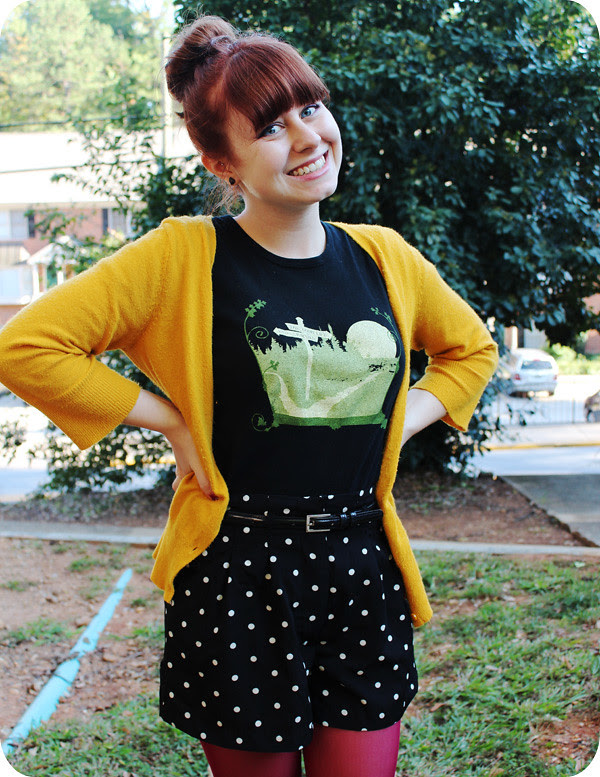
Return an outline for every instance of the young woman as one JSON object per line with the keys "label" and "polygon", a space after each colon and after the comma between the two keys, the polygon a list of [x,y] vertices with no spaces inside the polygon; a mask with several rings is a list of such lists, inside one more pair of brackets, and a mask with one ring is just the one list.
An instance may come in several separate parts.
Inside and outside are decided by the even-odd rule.
{"label": "young woman", "polygon": [[[160,714],[166,721],[200,740],[216,777],[298,777],[302,752],[308,777],[391,777],[395,774],[401,717],[418,689],[411,631],[431,616],[419,572],[393,503],[392,490],[402,443],[438,418],[464,430],[496,363],[496,348],[484,325],[420,254],[389,228],[321,223],[318,204],[335,191],[342,158],[340,131],[327,107],[327,87],[292,47],[270,36],[238,33],[219,17],[202,17],[180,34],[165,67],[170,92],[182,105],[185,124],[206,168],[244,199],[240,216],[174,218],[35,302],[7,325],[0,336],[0,381],[41,409],[82,448],[92,445],[121,421],[162,432],[172,445],[178,470],[168,522],[156,550],[152,579],[165,591],[165,643],[160,682]],[[170,397],[162,400],[108,369],[95,355],[119,347]],[[409,390],[409,350],[425,349],[430,358],[426,375]]]}

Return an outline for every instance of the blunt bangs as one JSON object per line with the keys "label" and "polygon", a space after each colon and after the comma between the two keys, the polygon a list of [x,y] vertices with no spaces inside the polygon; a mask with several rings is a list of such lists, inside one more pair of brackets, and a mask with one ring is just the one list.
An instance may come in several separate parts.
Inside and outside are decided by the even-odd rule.
{"label": "blunt bangs", "polygon": [[236,50],[231,57],[225,78],[223,95],[230,109],[236,110],[247,118],[258,133],[279,116],[297,105],[329,100],[329,91],[321,79],[304,60],[297,51],[287,44],[272,38],[253,36],[251,45],[246,45],[243,39],[237,43]]}

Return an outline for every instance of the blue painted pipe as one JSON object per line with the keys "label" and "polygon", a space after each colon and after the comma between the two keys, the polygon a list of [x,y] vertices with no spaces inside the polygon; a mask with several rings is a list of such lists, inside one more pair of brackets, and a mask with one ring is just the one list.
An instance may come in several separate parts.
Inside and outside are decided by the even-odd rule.
{"label": "blue painted pipe", "polygon": [[2,744],[2,750],[6,755],[35,728],[50,718],[57,706],[61,697],[68,692],[79,670],[81,657],[95,649],[100,635],[112,616],[132,575],[132,569],[127,569],[122,575],[111,593],[68,654],[72,656],[59,665],[49,680],[22,716],[8,737]]}

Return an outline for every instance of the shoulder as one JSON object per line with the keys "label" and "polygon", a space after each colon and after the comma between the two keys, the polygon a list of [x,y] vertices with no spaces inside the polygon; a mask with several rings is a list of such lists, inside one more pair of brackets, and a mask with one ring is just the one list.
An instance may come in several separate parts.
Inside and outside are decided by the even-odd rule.
{"label": "shoulder", "polygon": [[380,266],[407,272],[420,272],[425,264],[431,264],[394,229],[379,225],[357,224],[348,224],[340,222],[332,222],[335,227],[343,230],[368,252]]}

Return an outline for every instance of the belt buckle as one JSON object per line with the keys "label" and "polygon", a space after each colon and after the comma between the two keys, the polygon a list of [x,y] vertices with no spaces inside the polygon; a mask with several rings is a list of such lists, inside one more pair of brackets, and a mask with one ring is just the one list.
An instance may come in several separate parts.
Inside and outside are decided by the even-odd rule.
{"label": "belt buckle", "polygon": [[331,531],[331,528],[314,528],[311,524],[311,519],[323,517],[323,518],[332,516],[330,513],[325,513],[321,514],[310,514],[306,515],[306,533],[312,533],[327,532]]}

